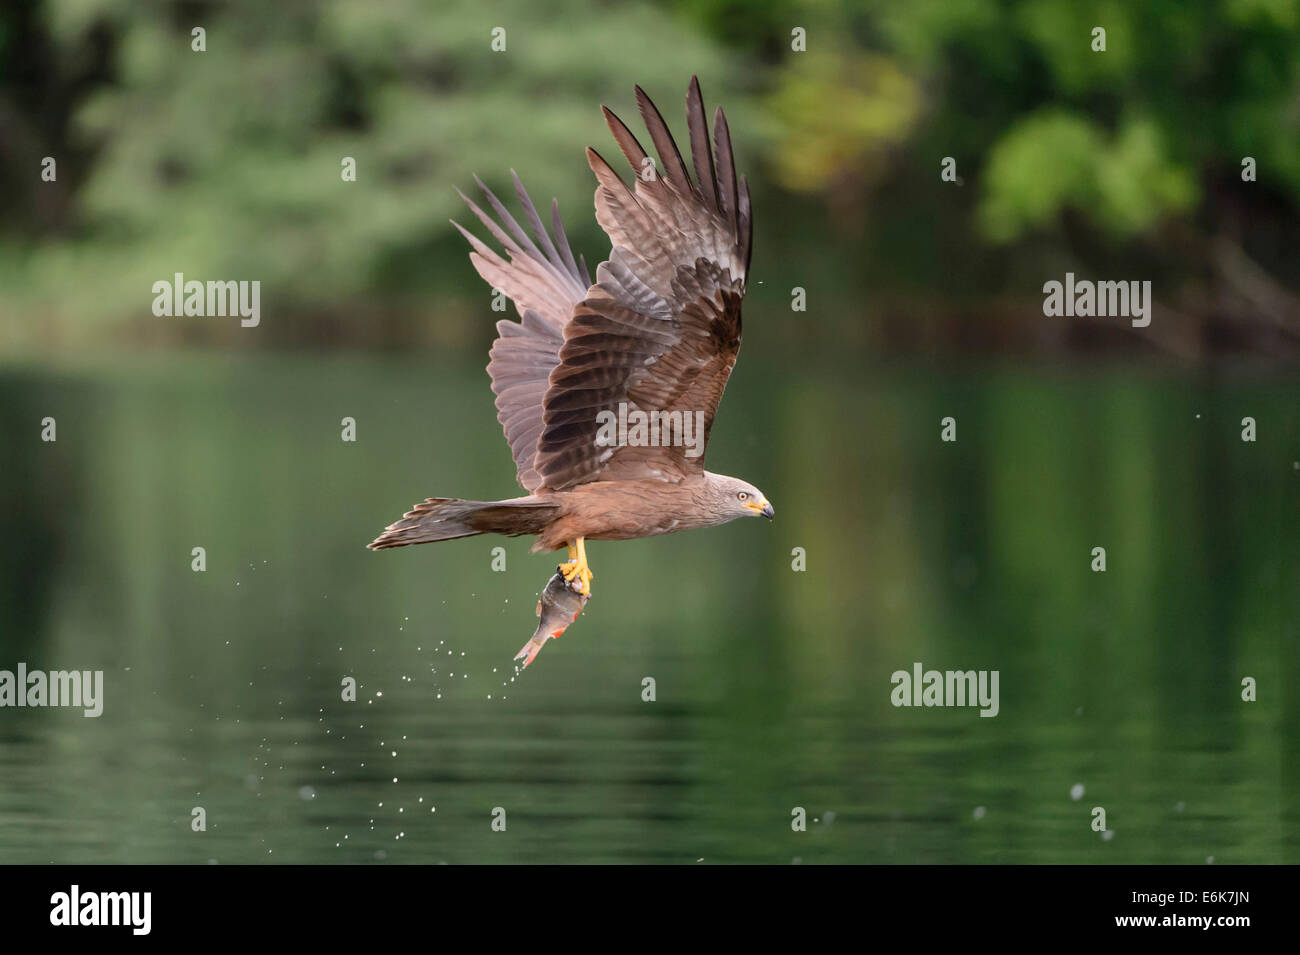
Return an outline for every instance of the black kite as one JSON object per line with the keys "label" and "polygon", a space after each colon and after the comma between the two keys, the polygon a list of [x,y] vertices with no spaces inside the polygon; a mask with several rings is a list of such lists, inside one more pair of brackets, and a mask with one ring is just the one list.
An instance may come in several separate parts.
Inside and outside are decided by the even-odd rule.
{"label": "black kite", "polygon": [[[473,248],[470,258],[482,278],[512,299],[522,321],[500,320],[488,367],[500,419],[526,496],[492,503],[435,497],[417,505],[368,546],[378,549],[485,534],[538,535],[533,552],[568,548],[569,560],[560,571],[589,595],[591,575],[584,540],[625,540],[721,524],[743,516],[773,516],[773,508],[753,484],[704,470],[702,452],[741,342],[741,305],[751,253],[751,208],[746,180],[736,177],[729,129],[721,108],[714,114],[712,150],[698,81],[692,77],[685,103],[694,180],[658,110],[638,86],[635,91],[639,110],[660,158],[657,167],[623,122],[602,106],[606,122],[634,171],[634,188],[629,188],[594,149],[586,157],[598,181],[595,197],[596,218],[613,243],[609,258],[598,266],[594,285],[582,260],[574,260],[554,201],[550,235],[517,176],[513,178],[533,239],[484,185],[478,182],[501,225],[466,197],[469,207],[510,257],[508,261],[457,224]],[[636,422],[628,439],[627,422]]]}

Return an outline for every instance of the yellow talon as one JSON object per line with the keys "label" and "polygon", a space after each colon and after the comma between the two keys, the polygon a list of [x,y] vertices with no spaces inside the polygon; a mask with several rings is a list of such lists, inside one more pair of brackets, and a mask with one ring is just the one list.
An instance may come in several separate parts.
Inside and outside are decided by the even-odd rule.
{"label": "yellow talon", "polygon": [[575,542],[568,544],[570,561],[559,565],[558,569],[568,583],[578,578],[581,582],[580,593],[585,596],[590,596],[590,582],[595,578],[587,562],[584,539],[578,538]]}

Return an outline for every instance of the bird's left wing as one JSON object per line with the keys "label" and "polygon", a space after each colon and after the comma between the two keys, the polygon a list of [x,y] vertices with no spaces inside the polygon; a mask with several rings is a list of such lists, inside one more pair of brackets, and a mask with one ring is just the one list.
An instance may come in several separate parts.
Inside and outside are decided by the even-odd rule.
{"label": "bird's left wing", "polygon": [[583,257],[575,260],[564,231],[557,204],[552,201],[552,239],[522,183],[512,171],[516,191],[536,242],[476,176],[476,181],[504,227],[462,193],[461,197],[507,253],[505,259],[456,222],[452,222],[472,245],[471,261],[484,280],[513,300],[522,321],[501,320],[497,324],[498,337],[492,345],[488,367],[500,422],[512,452],[520,485],[532,493],[543,481],[534,466],[538,444],[543,428],[543,404],[551,371],[559,364],[564,328],[577,304],[583,300],[591,283]]}
{"label": "bird's left wing", "polygon": [[[703,470],[702,450],[741,342],[741,310],[751,249],[751,214],[747,183],[736,177],[728,126],[720,108],[714,115],[712,151],[698,81],[692,77],[686,100],[694,181],[656,107],[638,86],[637,105],[661,160],[657,168],[627,127],[608,108],[603,111],[611,132],[636,173],[633,191],[592,148],[587,159],[598,180],[595,198],[597,219],[613,243],[610,259],[598,267],[596,280],[565,326],[559,364],[551,371],[534,466],[545,488],[557,490],[596,480],[659,479],[673,482]],[[698,447],[609,443],[602,411],[627,420],[633,414],[690,415],[700,414],[703,430]]]}

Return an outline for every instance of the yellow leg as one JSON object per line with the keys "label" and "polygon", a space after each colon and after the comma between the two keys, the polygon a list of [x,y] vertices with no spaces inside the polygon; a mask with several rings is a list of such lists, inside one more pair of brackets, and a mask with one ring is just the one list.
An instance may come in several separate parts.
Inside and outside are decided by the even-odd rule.
{"label": "yellow leg", "polygon": [[585,542],[583,538],[578,538],[568,544],[570,561],[560,565],[559,569],[566,581],[572,582],[575,578],[581,581],[581,593],[586,596],[590,596],[590,583],[594,576],[590,569],[585,552]]}

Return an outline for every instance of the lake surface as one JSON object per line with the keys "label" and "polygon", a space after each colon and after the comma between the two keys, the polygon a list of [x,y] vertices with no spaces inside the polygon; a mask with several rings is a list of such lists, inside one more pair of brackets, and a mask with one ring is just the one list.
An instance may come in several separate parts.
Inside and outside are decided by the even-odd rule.
{"label": "lake surface", "polygon": [[[1277,377],[1151,373],[1132,366],[946,373],[929,367],[828,368],[799,377],[748,359],[738,367],[709,447],[709,466],[762,487],[778,516],[646,541],[589,545],[596,581],[586,614],[519,676],[511,658],[533,632],[535,600],[557,558],[527,553],[530,541],[481,538],[374,553],[363,545],[424,496],[507,497],[519,493],[482,369],[451,362],[235,356],[142,359],[113,368],[1,367],[0,668],[104,670],[103,716],[65,709],[0,708],[0,862],[386,863],[621,862],[1300,863],[1300,385]],[[924,669],[999,671],[998,716],[969,707],[894,707],[891,673]],[[940,441],[941,418],[956,418],[956,442]],[[57,442],[39,440],[44,417],[56,418]],[[1240,440],[1244,416],[1257,420],[1257,441]],[[356,419],[357,441],[340,440],[343,417]],[[358,682],[356,702],[341,699],[345,676]],[[191,570],[193,547],[205,548],[206,571]],[[1242,701],[1242,679],[1256,680],[1256,702]],[[1093,572],[1094,547],[1106,548],[1106,572]],[[505,547],[505,572],[491,569],[496,546]],[[1095,807],[1104,808],[1106,834],[1092,829]],[[807,831],[791,830],[801,806]]]}

